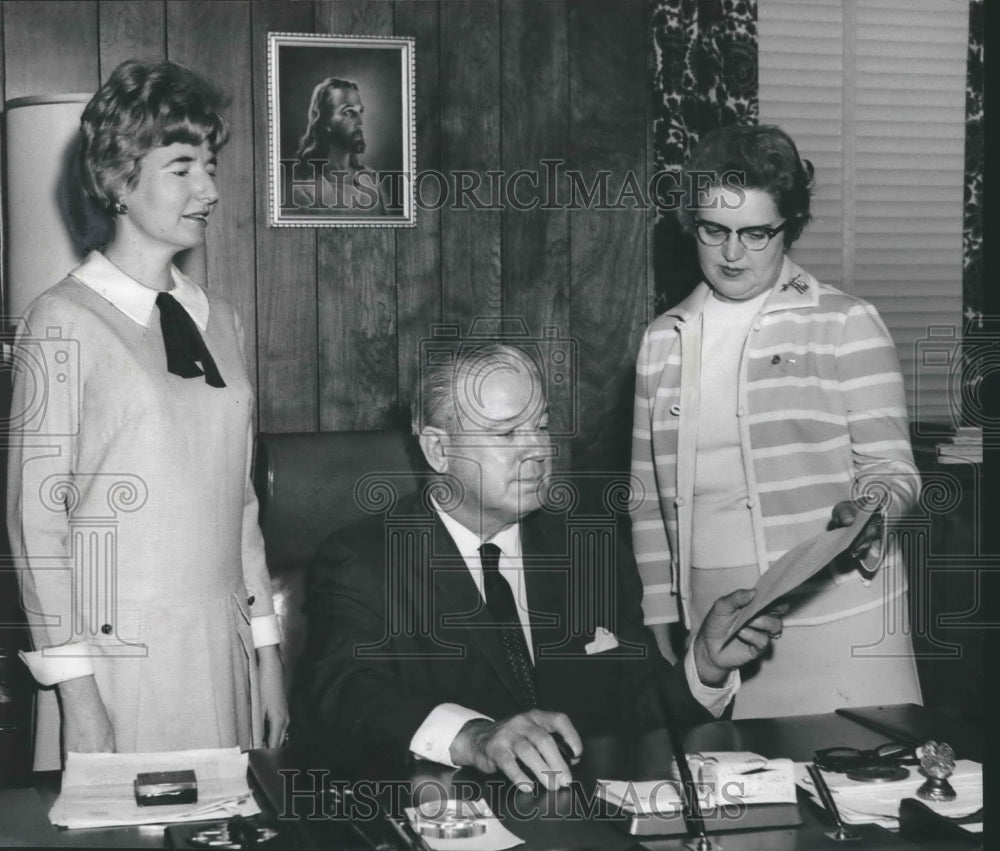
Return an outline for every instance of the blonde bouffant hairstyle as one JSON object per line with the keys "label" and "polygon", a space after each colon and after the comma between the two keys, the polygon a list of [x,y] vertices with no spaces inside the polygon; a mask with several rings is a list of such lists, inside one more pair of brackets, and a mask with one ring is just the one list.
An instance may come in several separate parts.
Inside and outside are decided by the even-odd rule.
{"label": "blonde bouffant hairstyle", "polygon": [[152,149],[180,142],[197,146],[207,142],[213,153],[220,149],[228,139],[228,125],[221,112],[230,100],[214,83],[186,66],[169,61],[151,62],[132,59],[120,64],[87,105],[81,116],[81,151],[82,179],[86,193],[101,207],[114,216],[119,193],[137,183],[142,158]]}

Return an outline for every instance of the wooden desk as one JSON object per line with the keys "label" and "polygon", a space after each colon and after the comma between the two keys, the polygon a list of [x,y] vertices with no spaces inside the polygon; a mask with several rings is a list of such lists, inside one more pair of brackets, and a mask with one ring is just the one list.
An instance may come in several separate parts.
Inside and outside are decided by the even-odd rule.
{"label": "wooden desk", "polygon": [[[400,780],[384,782],[381,791],[397,795],[396,806],[407,805],[415,787],[445,795],[459,793],[468,798],[475,789],[499,812],[508,828],[524,840],[523,851],[629,851],[637,842],[610,822],[581,817],[573,795],[587,794],[597,777],[639,779],[662,776],[671,751],[664,731],[655,731],[640,738],[605,737],[588,739],[584,757],[573,773],[580,781],[575,789],[533,796],[512,792],[497,778],[420,763],[395,776]],[[283,834],[279,848],[359,849],[365,846],[347,822],[325,819],[310,795],[289,796],[289,791],[320,787],[329,783],[348,784],[348,776],[316,764],[314,757],[289,748],[251,752],[251,773],[258,801],[275,818]],[[710,723],[693,729],[686,739],[690,750],[750,750],[768,757],[811,758],[814,749],[844,744],[867,749],[888,740],[884,732],[867,728],[838,714]],[[60,831],[48,825],[46,814],[58,790],[58,775],[37,775],[35,788],[0,790],[0,845],[96,847],[163,847],[163,827]],[[824,836],[832,827],[825,813],[804,800],[800,805],[804,824],[795,828],[728,832],[717,837],[725,851],[813,851],[840,847]],[[929,732],[946,741],[965,741],[972,749],[980,739],[969,736],[967,720],[914,706],[901,716],[922,736]],[[943,845],[915,845],[879,828],[865,827],[865,841],[850,844],[851,850],[930,847],[943,851]],[[638,847],[656,851],[679,851],[686,846],[683,838],[642,837]],[[983,753],[969,750],[959,755],[981,760]],[[372,800],[376,790],[373,785],[366,791],[353,787]],[[368,821],[359,824],[373,834]]]}
{"label": "wooden desk", "polygon": [[[610,821],[584,817],[571,789],[534,796],[512,793],[498,780],[465,770],[457,771],[419,762],[401,785],[386,783],[379,790],[374,783],[364,788],[369,797],[381,790],[390,809],[401,809],[416,789],[432,796],[483,797],[513,833],[524,840],[524,851],[629,851],[635,847],[659,851],[678,851],[686,847],[684,838],[648,837],[631,838]],[[870,748],[887,741],[887,736],[838,714],[710,723],[694,729],[686,739],[689,750],[726,750],[753,751],[768,757],[788,757],[798,761],[810,760],[815,749],[840,745]],[[308,774],[309,757],[287,749],[251,753],[251,769],[280,824],[289,826],[289,838],[304,848],[362,847],[343,820],[326,820],[309,796],[293,794],[326,782],[349,785],[348,775],[323,769]],[[584,758],[573,772],[580,782],[576,793],[588,797],[597,778],[644,779],[663,777],[671,756],[668,739],[663,730],[630,740],[614,737],[587,739]],[[826,814],[804,799],[800,805],[803,822],[799,827],[748,831],[725,832],[717,837],[725,851],[801,851],[840,847],[825,836],[833,827]],[[909,724],[918,719],[921,736],[931,730],[939,739],[950,741],[960,734],[965,723],[917,706],[904,714]],[[942,851],[946,847],[939,844],[917,846],[875,826],[862,826],[863,841],[849,845],[853,849],[933,847]],[[375,824],[361,823],[375,837],[381,836]],[[982,759],[981,743],[976,752],[962,753],[972,759]]]}

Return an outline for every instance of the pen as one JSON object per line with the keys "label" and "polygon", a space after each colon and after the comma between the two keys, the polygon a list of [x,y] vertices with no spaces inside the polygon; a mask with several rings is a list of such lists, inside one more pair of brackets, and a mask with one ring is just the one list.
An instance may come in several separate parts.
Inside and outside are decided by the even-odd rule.
{"label": "pen", "polygon": [[690,820],[694,825],[699,838],[698,848],[710,848],[711,844],[707,837],[705,824],[698,797],[698,791],[693,779],[683,746],[678,735],[673,735],[674,755],[678,766],[681,782],[682,799],[686,806]]}
{"label": "pen", "polygon": [[396,819],[387,815],[387,819],[392,826],[402,839],[406,848],[415,848],[414,844],[411,838]]}
{"label": "pen", "polygon": [[408,819],[404,816],[402,820],[389,816],[388,820],[403,839],[406,844],[406,847],[416,849],[419,851],[428,851],[428,847],[421,836],[410,824]]}
{"label": "pen", "polygon": [[682,734],[670,710],[670,701],[665,689],[664,681],[659,679],[658,684],[666,728],[680,776],[680,791],[685,813],[685,821],[689,829],[693,828],[697,836],[697,851],[709,851],[713,846],[707,835],[705,820],[698,798],[698,790],[692,776],[684,747]]}
{"label": "pen", "polygon": [[818,766],[814,763],[805,765],[824,806],[839,829],[833,834],[827,834],[838,841],[844,841],[858,838],[847,830],[843,822],[831,792]]}
{"label": "pen", "polygon": [[359,837],[364,844],[364,847],[373,851],[393,851],[392,846],[385,842],[376,842],[352,819],[347,822],[348,827]]}

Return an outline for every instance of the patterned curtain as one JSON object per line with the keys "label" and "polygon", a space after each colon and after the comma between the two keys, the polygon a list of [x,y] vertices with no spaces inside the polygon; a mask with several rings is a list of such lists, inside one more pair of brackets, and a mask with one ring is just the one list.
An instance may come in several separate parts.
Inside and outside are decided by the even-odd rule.
{"label": "patterned curtain", "polygon": [[984,144],[983,116],[984,112],[984,6],[982,0],[972,0],[969,5],[969,42],[967,63],[964,217],[963,238],[963,295],[965,315],[971,329],[981,328],[984,305],[982,271],[983,170]]}
{"label": "patterned curtain", "polygon": [[996,420],[990,420],[982,402],[995,398],[997,377],[993,344],[1000,326],[997,315],[989,311],[983,285],[983,258],[982,241],[983,219],[984,140],[984,6],[982,0],[972,0],[969,4],[969,39],[967,59],[964,211],[963,222],[963,310],[964,314],[962,396],[960,407],[962,424],[968,426],[996,426]]}
{"label": "patterned curtain", "polygon": [[[736,123],[754,124],[758,121],[757,0],[651,0],[654,155],[656,171],[677,172],[703,133],[717,127]],[[683,299],[701,278],[693,238],[681,232],[673,207],[676,202],[669,189],[678,185],[661,179],[654,234],[655,307],[657,315]]]}

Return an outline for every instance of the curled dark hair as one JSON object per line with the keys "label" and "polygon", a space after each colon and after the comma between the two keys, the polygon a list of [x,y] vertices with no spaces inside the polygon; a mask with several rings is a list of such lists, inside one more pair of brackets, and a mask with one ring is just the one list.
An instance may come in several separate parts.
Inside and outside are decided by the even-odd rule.
{"label": "curled dark hair", "polygon": [[[301,162],[306,162],[312,157],[326,157],[327,147],[324,137],[324,130],[335,108],[332,96],[333,91],[338,89],[360,91],[355,82],[335,77],[328,77],[315,86],[311,96],[306,129],[300,141],[296,157]],[[349,161],[350,166],[357,169],[362,167],[356,154],[351,153]]]}
{"label": "curled dark hair", "polygon": [[121,63],[87,105],[81,116],[81,153],[82,175],[85,191],[99,205],[113,214],[113,206],[123,187],[133,188],[138,179],[141,159],[154,148],[180,142],[197,146],[207,142],[214,154],[228,139],[228,125],[221,112],[230,101],[214,83],[187,67],[170,61],[152,62],[132,59]]}
{"label": "curled dark hair", "polygon": [[786,250],[796,241],[812,217],[809,213],[814,171],[811,163],[801,157],[792,138],[777,126],[769,125],[752,126],[732,125],[713,130],[704,136],[683,169],[684,203],[679,211],[680,221],[686,230],[692,231],[698,196],[709,187],[726,186],[734,191],[752,189],[765,191],[772,197],[780,215],[789,222],[782,233]]}

